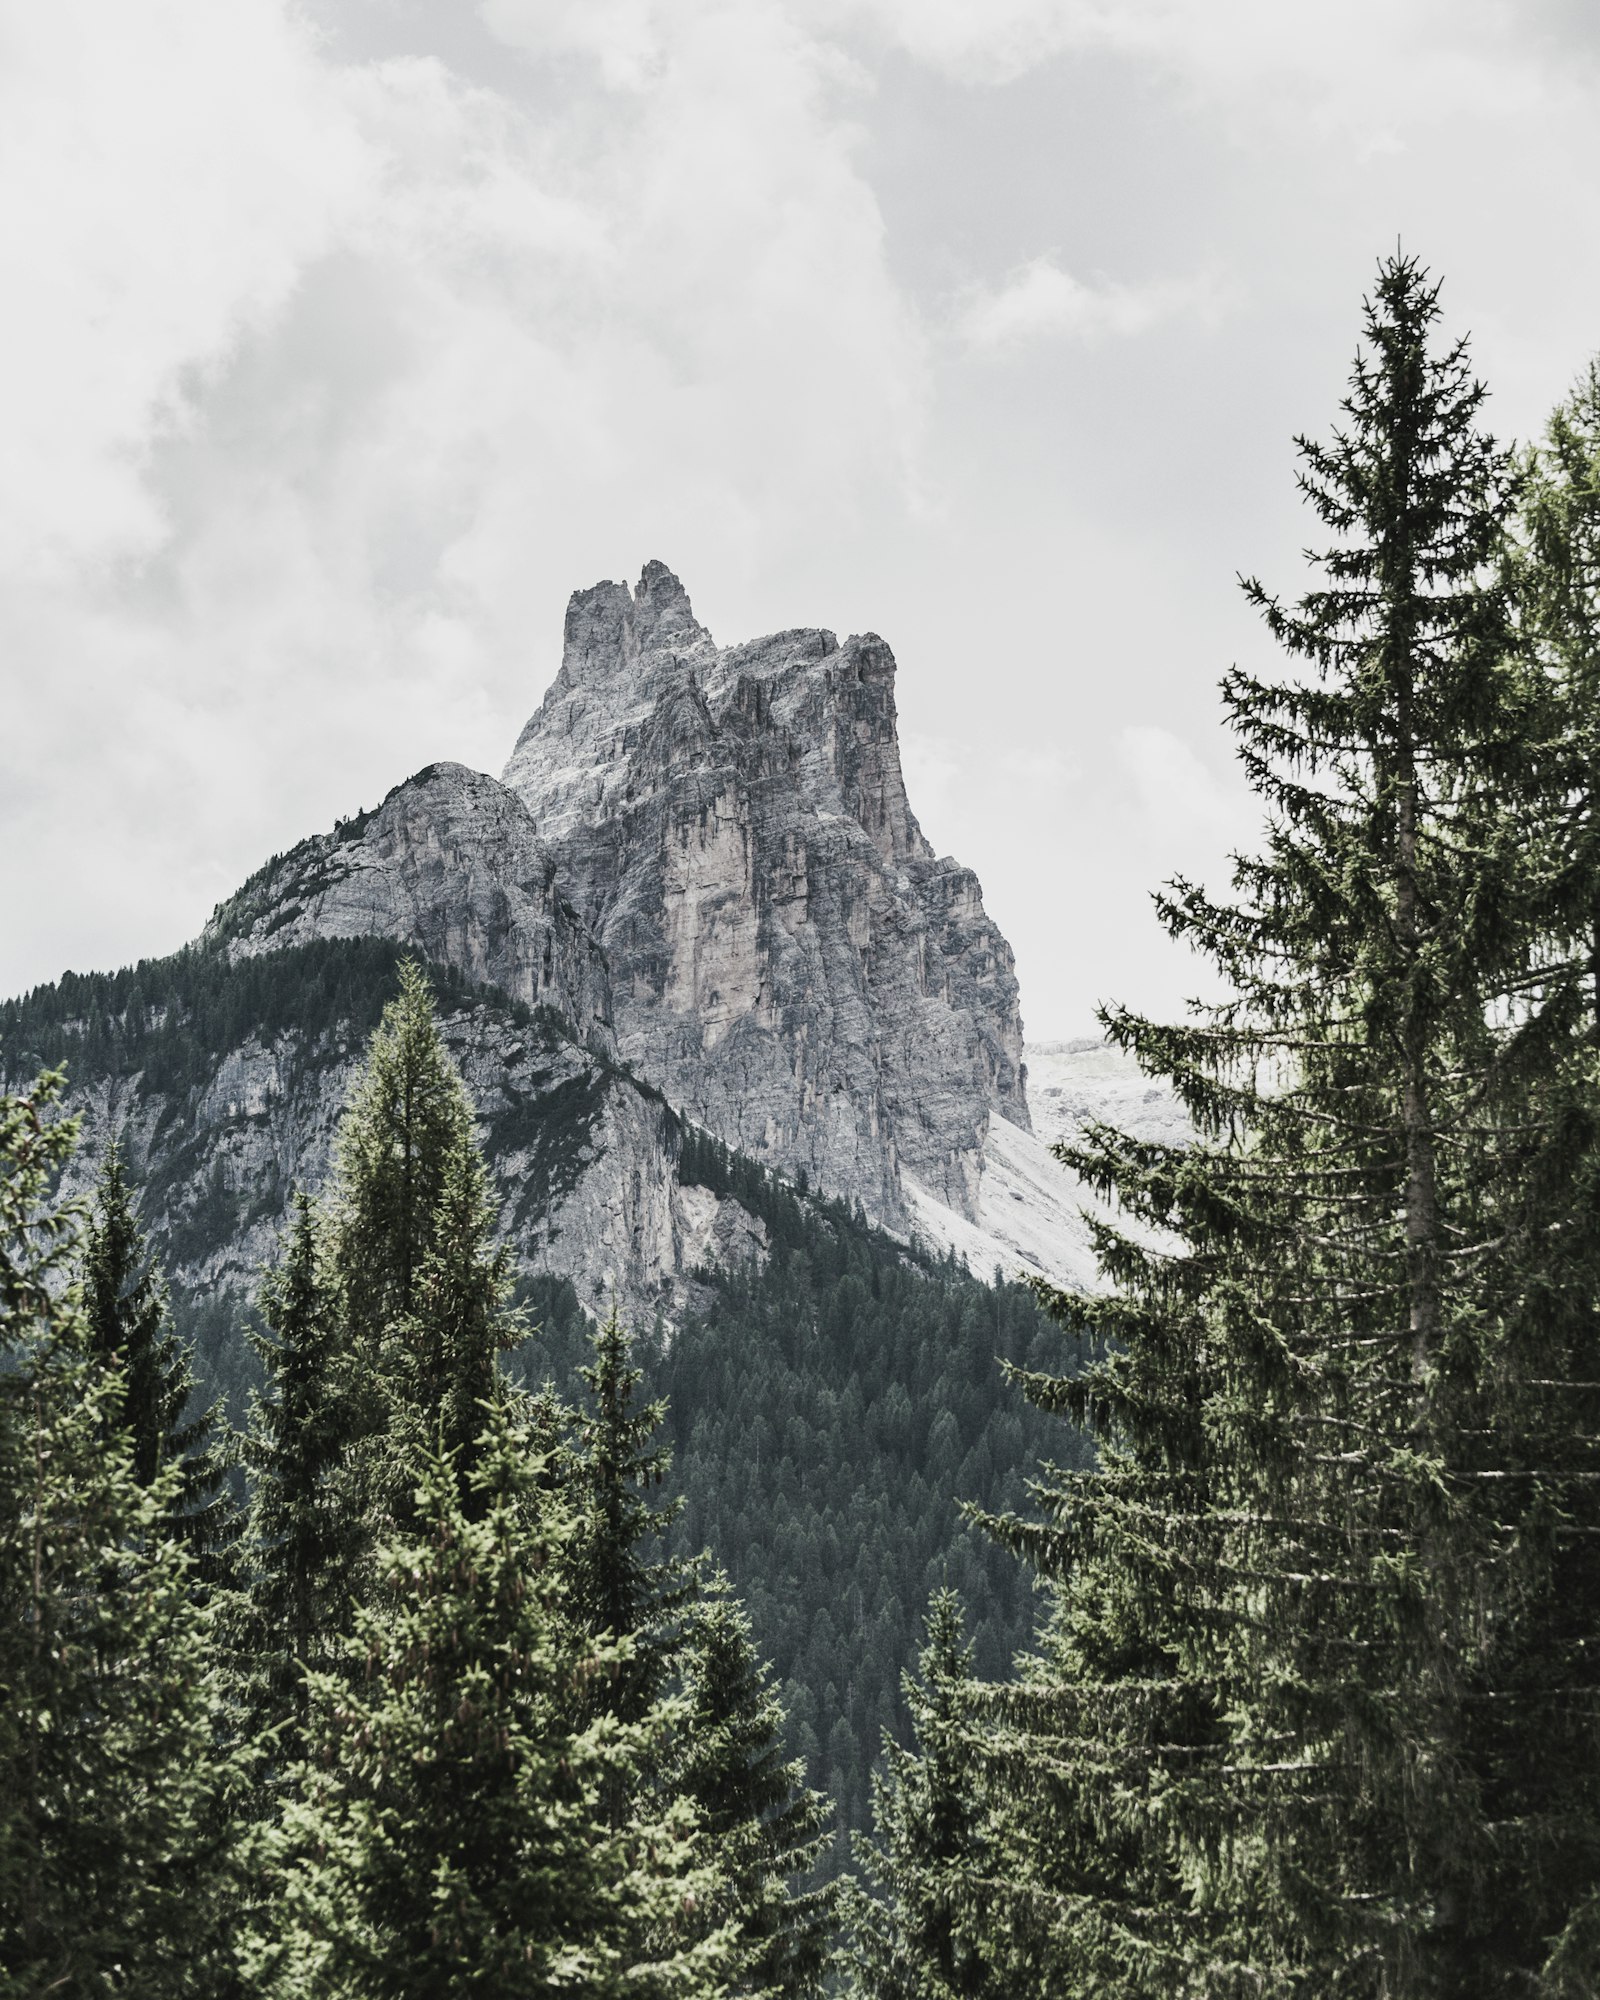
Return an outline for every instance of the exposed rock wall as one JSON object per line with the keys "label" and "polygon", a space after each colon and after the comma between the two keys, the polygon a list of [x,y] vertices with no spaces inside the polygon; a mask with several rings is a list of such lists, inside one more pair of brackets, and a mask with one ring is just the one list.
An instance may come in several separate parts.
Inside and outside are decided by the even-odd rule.
{"label": "exposed rock wall", "polygon": [[407,944],[476,981],[492,984],[527,1005],[547,1005],[564,1015],[581,1037],[611,1043],[609,982],[602,952],[559,888],[555,857],[518,799],[491,778],[454,763],[438,763],[395,788],[378,809],[305,841],[264,868],[216,913],[205,935],[237,958],[322,938],[387,937]]}
{"label": "exposed rock wall", "polygon": [[[698,1301],[697,1270],[765,1258],[766,1228],[734,1201],[678,1182],[676,1124],[662,1100],[590,1050],[486,997],[443,1013],[442,1034],[477,1109],[479,1135],[496,1185],[503,1231],[521,1269],[569,1277],[585,1307],[602,1314],[614,1295],[637,1324],[659,1309],[672,1322]],[[137,1068],[94,1075],[80,1061],[68,1101],[84,1132],[63,1192],[83,1192],[91,1182],[112,1136],[120,1139],[142,1190],[142,1215],[174,1284],[190,1296],[249,1293],[274,1250],[296,1187],[318,1192],[329,1176],[337,1121],[365,1051],[366,1035],[342,1023],[318,1030],[254,1034],[210,1054],[197,1081],[179,1092],[154,1082]],[[24,1078],[0,1049],[0,1087],[18,1087]]]}
{"label": "exposed rock wall", "polygon": [[503,773],[555,857],[556,879],[607,952],[619,1049],[675,1102],[730,1143],[791,1173],[798,1169],[894,1226],[906,1223],[905,1175],[966,1216],[977,1214],[985,1137],[992,1114],[1028,1128],[1013,954],[985,912],[972,871],[934,855],[909,808],[900,765],[892,653],[882,639],[803,629],[720,650],[694,616],[683,586],[661,563],[648,564],[636,590],[606,582],[571,598],[561,669]]}
{"label": "exposed rock wall", "polygon": [[[1030,1130],[1014,964],[970,870],[934,854],[910,809],[899,759],[893,654],[880,638],[801,629],[718,649],[671,572],[652,562],[636,588],[604,583],[570,600],[561,668],[499,781],[451,763],[431,765],[366,812],[274,859],[216,912],[192,962],[293,981],[300,955],[388,939],[499,993],[451,1013],[446,1033],[475,1100],[522,1263],[570,1277],[590,1307],[616,1290],[630,1311],[678,1310],[691,1299],[696,1268],[764,1253],[761,1226],[744,1209],[677,1181],[670,1105],[749,1156],[861,1205],[877,1222],[989,1247],[996,1201],[1009,1222],[1021,1182],[991,1166]],[[189,1290],[243,1287],[269,1250],[294,1185],[318,1185],[364,1032],[305,1028],[291,1004],[258,1033],[223,1027],[215,1003],[204,1080],[174,1093],[141,1077],[134,1052],[100,1079],[76,1070],[75,1104],[87,1114],[86,1169],[111,1130],[124,1129],[147,1189],[147,1215],[176,1279]],[[1046,1266],[1056,1221],[1002,1240]]]}

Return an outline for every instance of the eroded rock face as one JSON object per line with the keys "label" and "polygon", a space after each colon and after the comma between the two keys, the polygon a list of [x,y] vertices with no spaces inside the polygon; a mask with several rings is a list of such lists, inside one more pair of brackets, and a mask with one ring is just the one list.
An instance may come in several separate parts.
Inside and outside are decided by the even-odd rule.
{"label": "eroded rock face", "polygon": [[964,1215],[977,1215],[985,1133],[994,1113],[1028,1128],[1017,987],[1010,948],[986,914],[972,871],[934,855],[909,808],[899,759],[892,652],[880,638],[803,629],[720,650],[696,619],[678,578],[651,562],[635,590],[606,582],[571,598],[561,669],[503,772],[554,858],[556,881],[603,946],[610,966],[612,1012],[621,1053],[694,1118],[740,1149],[852,1199],[892,1226],[905,1224],[904,1174]]}
{"label": "eroded rock face", "polygon": [[487,776],[457,764],[440,762],[395,788],[377,809],[304,842],[263,869],[217,912],[205,935],[236,959],[320,939],[378,936],[398,940],[479,982],[492,984],[526,1005],[550,1005],[584,1038],[610,1045],[610,991],[604,959],[592,935],[560,891],[553,854],[517,797]]}
{"label": "eroded rock face", "polygon": [[[113,1131],[122,1133],[145,1192],[146,1218],[176,1282],[193,1295],[248,1289],[286,1214],[291,1189],[324,1181],[336,1120],[371,1026],[311,1003],[328,979],[355,978],[366,940],[390,940],[474,982],[446,1010],[444,1032],[472,1095],[520,1265],[570,1277],[586,1305],[675,1319],[694,1304],[697,1270],[765,1255],[764,1226],[742,1206],[681,1180],[677,1111],[744,1153],[863,1206],[876,1221],[984,1250],[997,1135],[1029,1128],[1014,966],[969,870],[933,854],[908,806],[898,753],[893,656],[881,639],[805,629],[718,649],[670,571],[651,563],[636,590],[604,583],[571,599],[562,668],[499,781],[454,764],[431,765],[367,812],[273,860],[220,909],[185,965],[225,967],[225,981],[185,1027],[194,1061],[151,1063],[163,1002],[125,1023],[127,1046],[74,1069],[73,1107],[85,1115],[84,1175]],[[231,980],[278,993],[271,1008],[234,1019]]]}
{"label": "eroded rock face", "polygon": [[[444,1011],[440,1031],[477,1110],[477,1134],[495,1185],[500,1227],[520,1270],[569,1277],[583,1305],[599,1317],[614,1300],[641,1326],[658,1312],[670,1326],[703,1302],[697,1271],[766,1259],[766,1226],[731,1199],[679,1180],[677,1126],[663,1102],[607,1059],[565,1037],[547,1018],[522,1015],[486,995]],[[326,1026],[251,1033],[210,1055],[190,1081],[177,1090],[135,1067],[86,1076],[68,1094],[83,1135],[62,1187],[68,1195],[88,1192],[113,1136],[119,1140],[141,1190],[142,1216],[174,1286],[188,1297],[250,1296],[278,1247],[293,1190],[323,1191],[331,1170],[338,1119],[366,1052],[367,1031],[340,1020]],[[27,1080],[0,1049],[0,1088],[17,1088]]]}

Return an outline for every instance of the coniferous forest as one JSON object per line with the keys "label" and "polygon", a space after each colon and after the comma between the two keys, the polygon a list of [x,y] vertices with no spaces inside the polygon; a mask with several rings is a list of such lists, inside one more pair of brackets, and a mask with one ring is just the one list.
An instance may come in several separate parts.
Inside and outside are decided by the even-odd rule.
{"label": "coniferous forest", "polygon": [[403,963],[343,1116],[330,1185],[300,1196],[254,1305],[255,1387],[243,1409],[212,1407],[196,1381],[116,1150],[81,1208],[57,1193],[75,1139],[58,1070],[0,1104],[0,1995],[790,1996],[1430,2000],[1600,1992],[1600,374],[1590,369],[1532,450],[1502,447],[1425,270],[1399,254],[1379,266],[1350,383],[1326,442],[1296,441],[1316,574],[1296,600],[1246,581],[1282,667],[1226,676],[1222,696],[1263,827],[1224,901],[1180,878],[1158,899],[1160,918],[1219,974],[1224,998],[1171,1025],[1110,1006],[1104,1028],[1182,1100],[1195,1137],[1171,1146],[1092,1126],[1062,1158],[1111,1205],[1096,1226],[1104,1286],[1090,1295],[977,1284],[784,1187],[692,1132],[681,1171],[759,1208],[775,1249],[767,1272],[732,1273],[676,1336],[585,1321],[562,1286],[519,1283],[425,969]]}

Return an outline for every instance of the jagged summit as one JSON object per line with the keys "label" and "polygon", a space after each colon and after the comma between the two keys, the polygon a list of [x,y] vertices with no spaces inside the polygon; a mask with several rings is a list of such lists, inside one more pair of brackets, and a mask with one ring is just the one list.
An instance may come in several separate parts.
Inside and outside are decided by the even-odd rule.
{"label": "jagged summit", "polygon": [[933,853],[908,805],[899,753],[893,652],[880,637],[803,628],[720,649],[696,618],[679,578],[653,561],[633,589],[606,582],[571,598],[562,667],[503,772],[555,856],[558,880],[607,953],[620,1049],[673,1100],[735,1146],[852,1198],[893,1227],[909,1223],[908,1180],[964,1217],[977,1217],[985,1137],[994,1114],[1028,1128],[1013,954],[985,913],[973,873]]}
{"label": "jagged summit", "polygon": [[553,690],[570,691],[631,665],[644,656],[661,651],[682,653],[711,643],[711,636],[695,618],[688,595],[676,575],[658,559],[648,562],[632,592],[624,583],[605,581],[571,594],[566,615],[562,664]]}

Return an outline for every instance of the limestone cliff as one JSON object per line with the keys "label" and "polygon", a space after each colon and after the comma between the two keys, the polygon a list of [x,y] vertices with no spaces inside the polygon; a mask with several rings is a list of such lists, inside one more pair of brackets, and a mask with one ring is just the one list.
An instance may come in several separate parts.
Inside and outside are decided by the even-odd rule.
{"label": "limestone cliff", "polygon": [[[142,1215],[179,1294],[193,1298],[248,1294],[273,1250],[295,1188],[317,1191],[327,1182],[337,1121],[383,1005],[396,991],[400,946],[370,936],[303,941],[229,959],[213,942],[115,975],[75,975],[0,1009],[0,1090],[19,1088],[46,1064],[64,1063],[83,1136],[65,1191],[87,1187],[113,1135],[121,1141],[141,1190]],[[521,1271],[569,1278],[586,1307],[601,1312],[615,1295],[639,1324],[659,1311],[671,1322],[697,1301],[696,1271],[765,1257],[765,1231],[758,1219],[686,1176],[681,1161],[682,1122],[662,1098],[599,1048],[582,1045],[561,1015],[461,979],[440,985],[441,1032],[476,1107],[479,1138],[495,1182],[502,1229]]]}
{"label": "limestone cliff", "polygon": [[222,945],[231,960],[318,940],[373,936],[394,939],[478,982],[490,983],[523,1004],[549,1006],[566,1018],[581,1038],[611,1045],[609,984],[603,955],[557,885],[555,858],[517,798],[486,776],[454,763],[438,763],[393,789],[380,807],[309,839],[265,867],[215,913],[203,941]]}
{"label": "limestone cliff", "polygon": [[872,1220],[962,1251],[981,1272],[1027,1264],[1071,1280],[1087,1268],[1082,1228],[1029,1121],[1014,963],[968,869],[935,855],[911,812],[900,767],[892,653],[880,638],[803,630],[718,649],[671,571],[650,563],[636,589],[604,583],[571,598],[561,669],[498,781],[453,763],[432,764],[379,805],[273,859],[218,910],[199,943],[177,958],[44,991],[8,1014],[0,1075],[28,1075],[30,1021],[68,1058],[88,1136],[84,1168],[113,1129],[125,1132],[163,1257],[186,1290],[242,1289],[269,1246],[294,1184],[318,1186],[348,1082],[402,951],[415,951],[460,987],[445,1030],[477,1104],[520,1264],[570,1278],[590,1308],[615,1290],[634,1317],[691,1303],[697,1268],[763,1255],[761,1225],[735,1202],[683,1182],[677,1153],[683,1115],[754,1160],[863,1207]]}
{"label": "limestone cliff", "polygon": [[503,772],[554,858],[556,880],[603,947],[610,967],[612,1016],[622,1054],[692,1116],[741,1150],[852,1199],[892,1227],[909,1221],[906,1180],[963,1216],[978,1215],[985,1135],[994,1115],[1028,1128],[1013,954],[985,912],[972,871],[935,855],[911,813],[900,768],[892,651],[872,633],[838,642],[828,630],[794,630],[720,649],[696,618],[679,579],[652,561],[635,589],[609,582],[575,594],[568,607],[562,667]]}

